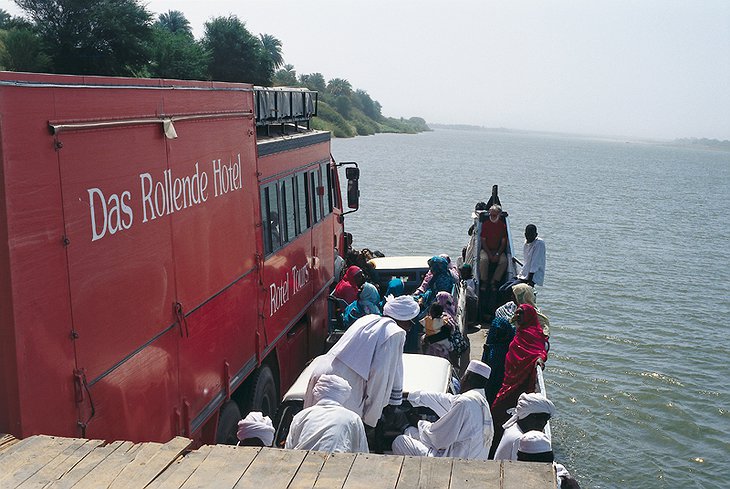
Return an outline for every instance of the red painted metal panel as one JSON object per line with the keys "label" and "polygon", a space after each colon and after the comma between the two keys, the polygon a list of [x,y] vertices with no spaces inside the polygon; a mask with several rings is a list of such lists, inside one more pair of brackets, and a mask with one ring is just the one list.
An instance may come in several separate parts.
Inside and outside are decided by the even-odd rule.
{"label": "red painted metal panel", "polygon": [[190,403],[191,419],[195,418],[218,393],[225,391],[225,361],[230,365],[229,373],[232,377],[240,371],[248,360],[256,356],[256,326],[258,315],[253,303],[258,293],[258,278],[256,273],[250,273],[186,318],[186,332],[180,343],[180,369],[181,397]]}
{"label": "red painted metal panel", "polygon": [[[174,329],[160,337],[91,387],[80,403],[82,407],[82,421],[87,422],[86,437],[108,440],[153,441],[164,442],[179,434],[180,422],[174,417],[174,410],[179,406],[177,373],[178,369],[178,349],[179,332]],[[95,416],[89,420],[92,401],[95,409]]]}
{"label": "red painted metal panel", "polygon": [[142,126],[73,132],[59,135],[64,147],[60,153],[61,175],[67,236],[69,240],[68,261],[74,326],[80,338],[76,342],[78,368],[85,368],[90,381],[99,376],[175,322],[173,305],[175,301],[175,271],[173,265],[170,216],[157,214],[159,207],[149,193],[167,167],[165,144],[159,125]]}
{"label": "red painted metal panel", "polygon": [[259,170],[261,173],[260,179],[265,180],[270,176],[290,173],[298,167],[312,163],[325,161],[329,161],[330,157],[330,148],[329,141],[308,146],[294,150],[277,153],[259,158]]}
{"label": "red painted metal panel", "polygon": [[76,435],[76,405],[74,401],[72,377],[74,363],[66,261],[66,253],[62,241],[64,233],[57,156],[45,122],[54,115],[53,90],[43,89],[28,90],[18,87],[0,86],[0,106],[2,138],[2,177],[0,189],[0,221],[2,238],[0,293],[2,316],[0,323],[0,368],[0,405],[0,430],[22,436],[52,431],[60,435]]}

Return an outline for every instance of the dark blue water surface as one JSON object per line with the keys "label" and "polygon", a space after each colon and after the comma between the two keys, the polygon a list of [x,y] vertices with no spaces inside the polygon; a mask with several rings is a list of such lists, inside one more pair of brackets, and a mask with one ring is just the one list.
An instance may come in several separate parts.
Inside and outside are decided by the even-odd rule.
{"label": "dark blue water surface", "polygon": [[361,168],[361,210],[347,217],[346,227],[355,237],[355,246],[381,250],[388,255],[458,253],[466,243],[471,211],[476,201],[488,199],[493,184],[498,184],[503,205],[510,215],[517,253],[520,258],[524,225],[535,222],[548,247],[545,286],[538,289],[538,303],[551,319],[551,352],[546,371],[548,392],[559,410],[553,424],[555,454],[585,487],[728,487],[730,476],[730,396],[728,392],[730,332],[730,153],[639,143],[496,132],[441,130],[417,135],[385,135],[333,141],[333,155],[337,161],[357,160]]}

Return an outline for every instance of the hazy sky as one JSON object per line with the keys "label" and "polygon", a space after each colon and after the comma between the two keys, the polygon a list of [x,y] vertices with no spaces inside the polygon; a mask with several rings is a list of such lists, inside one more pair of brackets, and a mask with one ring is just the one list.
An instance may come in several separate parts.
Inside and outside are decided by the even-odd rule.
{"label": "hazy sky", "polygon": [[[147,7],[156,14],[172,9],[181,10],[191,22],[197,38],[202,35],[204,22],[214,16],[236,14],[253,34],[268,33],[282,40],[285,62],[294,65],[298,74],[320,72],[328,79],[336,77],[348,79],[354,87],[364,89],[382,105],[385,116],[420,116],[433,123],[460,123],[509,128],[655,138],[696,137],[730,139],[730,0],[692,1],[653,0],[607,1],[565,0],[537,1],[333,0],[234,1],[230,0],[150,0]],[[14,3],[5,8],[17,13]]]}

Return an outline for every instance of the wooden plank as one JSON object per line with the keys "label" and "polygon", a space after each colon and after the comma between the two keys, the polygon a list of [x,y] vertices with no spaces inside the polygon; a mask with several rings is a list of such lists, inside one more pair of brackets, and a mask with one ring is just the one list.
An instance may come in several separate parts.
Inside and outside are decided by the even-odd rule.
{"label": "wooden plank", "polygon": [[327,457],[314,485],[314,489],[341,489],[354,463],[356,456],[354,453],[333,453]]}
{"label": "wooden plank", "polygon": [[315,484],[324,464],[328,457],[328,455],[323,452],[309,451],[305,457],[293,479],[287,489],[312,489]]}
{"label": "wooden plank", "polygon": [[500,482],[501,478],[501,464],[497,461],[469,460],[462,459],[454,459],[452,464],[450,489],[499,489],[502,487]]}
{"label": "wooden plank", "polygon": [[401,471],[397,482],[396,489],[437,489],[448,488],[450,483],[452,463],[454,459],[449,458],[431,457],[404,457]]}
{"label": "wooden plank", "polygon": [[116,441],[110,444],[96,448],[84,457],[76,464],[72,467],[58,480],[52,482],[44,489],[69,489],[103,461],[107,457],[116,450],[120,449],[124,452],[127,452],[129,448],[133,446],[132,442]]}
{"label": "wooden plank", "polygon": [[556,489],[556,480],[555,471],[552,463],[503,461],[502,469],[503,475],[503,489]]}
{"label": "wooden plank", "polygon": [[213,483],[217,487],[232,489],[262,449],[253,447],[242,447],[223,445],[216,445],[183,485],[182,489],[202,489],[210,487]]}
{"label": "wooden plank", "polygon": [[99,489],[108,488],[115,479],[127,464],[131,463],[139,449],[141,445],[135,445],[131,442],[123,442],[113,452],[109,454],[72,486],[75,489]]}
{"label": "wooden plank", "polygon": [[105,443],[101,440],[71,439],[72,443],[64,450],[47,464],[20,485],[17,487],[20,489],[41,488],[59,479],[65,474],[90,452],[97,447]]}
{"label": "wooden plank", "polygon": [[181,487],[207,456],[213,447],[206,445],[179,458],[150,484],[146,489],[177,489]]}
{"label": "wooden plank", "polygon": [[256,457],[234,487],[249,489],[255,487],[266,489],[285,489],[293,479],[307,452],[298,450],[286,450],[271,448],[262,448]]}
{"label": "wooden plank", "polygon": [[20,441],[12,435],[5,434],[0,437],[0,456],[1,452],[7,449]]}
{"label": "wooden plank", "polygon": [[118,475],[110,485],[108,489],[136,489],[145,487],[167,468],[171,465],[178,456],[191,445],[192,440],[178,436],[163,445],[156,443],[145,443],[133,459]]}
{"label": "wooden plank", "polygon": [[17,445],[1,462],[0,479],[0,488],[10,487],[14,488],[21,484],[40,470],[69,446],[74,443],[74,439],[68,438],[56,438],[42,435],[38,435],[25,440]]}
{"label": "wooden plank", "polygon": [[343,487],[345,489],[395,489],[401,469],[404,457],[388,455],[364,454],[357,454],[355,460]]}

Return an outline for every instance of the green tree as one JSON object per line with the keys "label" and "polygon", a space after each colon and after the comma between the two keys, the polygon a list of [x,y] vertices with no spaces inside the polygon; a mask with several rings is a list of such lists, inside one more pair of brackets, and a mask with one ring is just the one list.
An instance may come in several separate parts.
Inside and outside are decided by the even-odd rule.
{"label": "green tree", "polygon": [[218,17],[206,22],[203,44],[210,53],[209,72],[212,78],[219,81],[240,82],[252,83],[265,86],[270,85],[273,74],[273,69],[268,57],[264,52],[260,41],[247,30],[244,23],[234,15],[226,17]]}
{"label": "green tree", "polygon": [[156,26],[163,28],[174,34],[183,33],[193,39],[192,29],[188,20],[181,11],[173,10],[169,10],[168,12],[160,14],[156,23]]}
{"label": "green tree", "polygon": [[208,79],[209,54],[202,45],[184,30],[179,30],[172,32],[156,23],[154,30],[153,41],[151,45],[150,75],[155,77],[185,79]]}
{"label": "green tree", "polygon": [[341,114],[345,119],[350,119],[350,114],[352,107],[352,103],[349,97],[341,95],[336,98],[336,108],[337,112]]}
{"label": "green tree", "polygon": [[281,41],[272,35],[266,34],[260,34],[260,38],[263,50],[268,55],[272,70],[276,70],[284,64],[284,60],[282,54],[282,45]]}
{"label": "green tree", "polygon": [[10,21],[12,17],[11,16],[6,10],[2,9],[0,9],[0,29],[7,29],[9,26]]}
{"label": "green tree", "polygon": [[352,88],[351,84],[347,80],[339,78],[334,78],[329,81],[326,88],[327,92],[335,96],[344,95],[349,97],[352,92]]}
{"label": "green tree", "polygon": [[12,71],[44,72],[48,70],[51,65],[51,59],[42,51],[42,44],[40,38],[34,33],[27,29],[13,29],[6,31],[0,31],[0,68]]}
{"label": "green tree", "polygon": [[282,86],[293,87],[297,85],[297,79],[296,72],[294,66],[290,64],[286,64],[274,74],[273,83],[276,86]]}
{"label": "green tree", "polygon": [[377,121],[382,120],[381,108],[380,104],[372,99],[366,91],[358,89],[353,95],[353,100],[358,107],[370,118]]}
{"label": "green tree", "polygon": [[54,71],[62,73],[108,75],[133,75],[146,67],[148,59],[147,47],[152,37],[152,17],[145,7],[135,0],[15,0],[18,6],[28,14],[35,27],[52,62]]}
{"label": "green tree", "polygon": [[321,73],[312,73],[310,74],[305,74],[300,76],[300,84],[309,89],[317,91],[323,94],[326,90],[326,83],[324,77]]}

